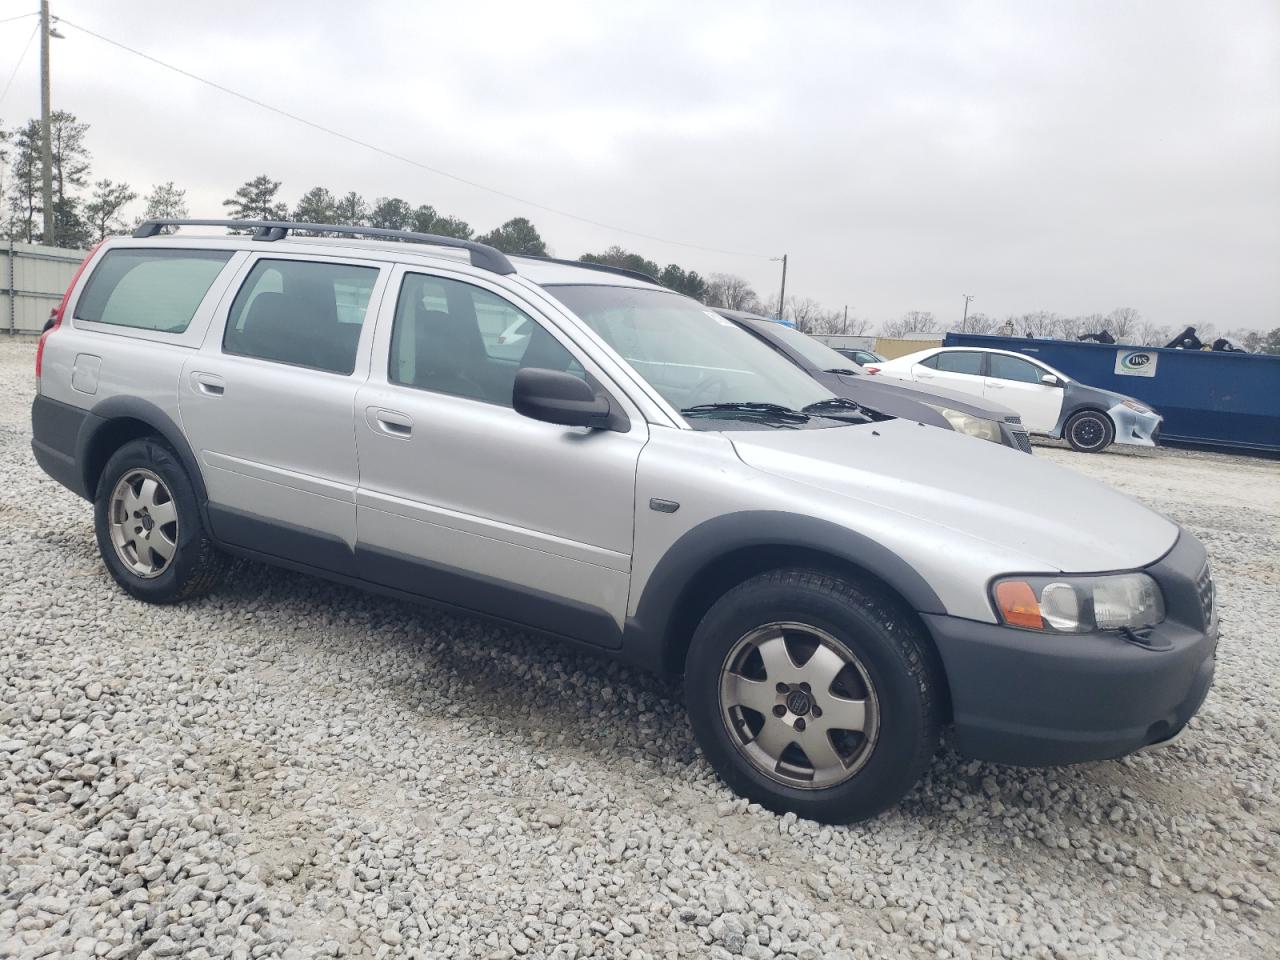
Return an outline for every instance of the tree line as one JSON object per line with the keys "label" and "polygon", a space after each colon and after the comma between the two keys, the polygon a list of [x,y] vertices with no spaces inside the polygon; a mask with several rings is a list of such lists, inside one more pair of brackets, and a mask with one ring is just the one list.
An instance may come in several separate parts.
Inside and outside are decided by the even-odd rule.
{"label": "tree line", "polygon": [[[67,111],[55,111],[50,119],[53,238],[43,236],[41,121],[33,118],[17,128],[0,127],[0,190],[6,214],[5,233],[15,240],[84,249],[110,235],[127,232],[143,220],[188,217],[187,194],[172,181],[154,185],[143,197],[127,182],[92,177],[87,125]],[[584,252],[577,259],[636,271],[655,278],[660,284],[712,306],[784,318],[804,333],[897,336],[948,330],[1066,339],[1106,329],[1118,342],[1161,347],[1179,331],[1144,319],[1136,309],[1124,306],[1108,313],[1068,316],[1043,310],[997,318],[978,311],[957,324],[940,324],[931,312],[913,310],[877,326],[869,319],[826,307],[812,298],[792,296],[780,304],[777,296],[762,299],[744,277],[727,273],[702,274],[676,263],[663,264],[615,244],[600,252]],[[551,256],[550,249],[531,220],[517,216],[481,234],[461,217],[443,214],[429,203],[413,203],[398,197],[378,197],[370,201],[355,191],[345,193],[318,186],[306,190],[292,206],[280,196],[282,181],[261,174],[241,184],[222,204],[230,218],[352,225],[412,231],[484,242],[510,255]],[[1208,322],[1196,326],[1200,339],[1207,343],[1220,334],[1250,352],[1280,353],[1280,327],[1267,333],[1240,328],[1221,331]]]}

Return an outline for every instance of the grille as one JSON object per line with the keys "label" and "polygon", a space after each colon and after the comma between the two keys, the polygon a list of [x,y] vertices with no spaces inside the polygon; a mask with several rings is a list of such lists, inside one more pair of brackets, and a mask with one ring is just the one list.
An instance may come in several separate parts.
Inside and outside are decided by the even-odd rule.
{"label": "grille", "polygon": [[1015,442],[1020,450],[1024,452],[1031,453],[1032,447],[1029,436],[1025,431],[1019,430],[1013,430],[1011,433]]}
{"label": "grille", "polygon": [[1215,591],[1209,564],[1207,562],[1197,578],[1196,585],[1205,625],[1211,625],[1214,621]]}

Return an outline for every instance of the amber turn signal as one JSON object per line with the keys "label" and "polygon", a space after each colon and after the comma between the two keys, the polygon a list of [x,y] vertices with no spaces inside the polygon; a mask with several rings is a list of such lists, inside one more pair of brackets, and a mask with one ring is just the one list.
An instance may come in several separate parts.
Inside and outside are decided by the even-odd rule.
{"label": "amber turn signal", "polygon": [[1009,625],[1039,630],[1044,629],[1044,623],[1036,593],[1030,584],[1024,581],[1007,580],[999,583],[995,591],[997,603],[1004,621]]}

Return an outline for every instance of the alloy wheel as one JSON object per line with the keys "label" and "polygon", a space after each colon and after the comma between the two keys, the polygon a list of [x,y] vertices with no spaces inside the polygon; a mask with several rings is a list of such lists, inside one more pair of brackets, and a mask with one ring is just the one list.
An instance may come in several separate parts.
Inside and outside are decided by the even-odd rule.
{"label": "alloy wheel", "polygon": [[721,671],[720,712],[734,746],[755,768],[779,784],[802,789],[821,789],[844,782],[858,772],[873,753],[879,729],[879,703],[866,668],[851,650],[826,631],[803,623],[779,622],[758,627],[741,638],[730,652]]}
{"label": "alloy wheel", "polygon": [[170,490],[158,474],[143,468],[135,468],[126,472],[115,485],[108,504],[108,520],[111,542],[120,561],[135,575],[148,579],[158,576],[168,568],[176,551],[178,532],[177,509]]}

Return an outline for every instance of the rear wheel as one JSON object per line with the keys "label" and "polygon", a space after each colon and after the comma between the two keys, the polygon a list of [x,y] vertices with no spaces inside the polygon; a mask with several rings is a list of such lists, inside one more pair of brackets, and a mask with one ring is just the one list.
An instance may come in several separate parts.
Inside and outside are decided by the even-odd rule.
{"label": "rear wheel", "polygon": [[710,609],[695,633],[686,664],[685,693],[695,735],[713,767],[735,791],[767,807],[826,822],[848,822],[873,816],[899,800],[926,768],[939,740],[941,685],[929,648],[914,622],[891,597],[836,576],[797,568],[759,575],[729,592]]}
{"label": "rear wheel", "polygon": [[213,589],[221,581],[229,561],[207,537],[191,482],[176,455],[164,444],[149,437],[128,442],[113,454],[102,471],[95,496],[95,526],[100,552],[107,568],[116,582],[134,597],[156,603],[169,603],[197,597]]}
{"label": "rear wheel", "polygon": [[1115,430],[1111,419],[1103,412],[1091,410],[1085,410],[1074,415],[1068,420],[1064,433],[1072,448],[1080,452],[1101,452],[1113,442]]}

